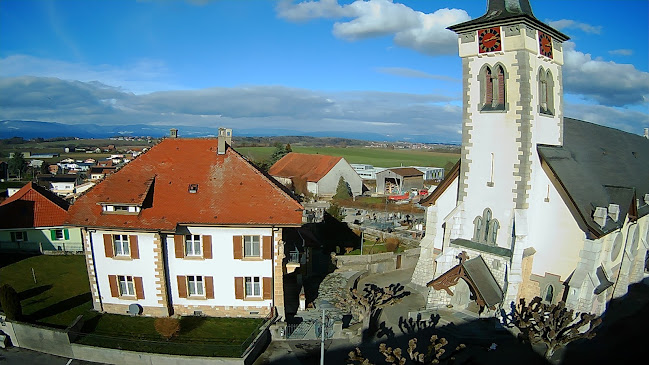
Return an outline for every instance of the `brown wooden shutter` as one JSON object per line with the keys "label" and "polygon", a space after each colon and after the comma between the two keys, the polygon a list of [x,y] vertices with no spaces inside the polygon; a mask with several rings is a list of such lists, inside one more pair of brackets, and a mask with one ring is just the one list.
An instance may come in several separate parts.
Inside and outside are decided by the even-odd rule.
{"label": "brown wooden shutter", "polygon": [[105,255],[107,258],[114,257],[114,251],[113,246],[112,235],[110,234],[103,234],[104,246],[105,251]]}
{"label": "brown wooden shutter", "polygon": [[185,257],[184,252],[185,254],[184,245],[184,235],[174,235],[175,256],[177,258],[183,258]]}
{"label": "brown wooden shutter", "polygon": [[262,251],[263,259],[272,259],[272,237],[270,236],[263,236],[262,238],[263,244],[263,246]]}
{"label": "brown wooden shutter", "polygon": [[270,277],[263,277],[263,299],[272,299],[272,278]]}
{"label": "brown wooden shutter", "polygon": [[212,259],[212,236],[210,235],[203,235],[202,238],[203,258],[208,259]]}
{"label": "brown wooden shutter", "polygon": [[244,299],[244,278],[242,277],[235,277],[235,299]]}
{"label": "brown wooden shutter", "polygon": [[213,277],[211,276],[205,276],[204,279],[205,291],[206,299],[214,299],[214,290]]}
{"label": "brown wooden shutter", "polygon": [[115,275],[110,275],[108,276],[109,280],[109,284],[112,298],[113,297],[119,297],[119,291],[118,287],[117,276]]}
{"label": "brown wooden shutter", "polygon": [[130,254],[131,258],[134,259],[139,259],[139,257],[138,236],[136,235],[129,235],[128,240],[129,238]]}
{"label": "brown wooden shutter", "polygon": [[136,294],[136,298],[139,299],[144,299],[144,291],[143,286],[142,277],[134,277],[134,281]]}
{"label": "brown wooden shutter", "polygon": [[243,259],[243,255],[242,236],[233,236],[233,247],[234,259]]}
{"label": "brown wooden shutter", "polygon": [[187,298],[187,285],[186,276],[177,276],[178,290],[178,296],[181,298]]}

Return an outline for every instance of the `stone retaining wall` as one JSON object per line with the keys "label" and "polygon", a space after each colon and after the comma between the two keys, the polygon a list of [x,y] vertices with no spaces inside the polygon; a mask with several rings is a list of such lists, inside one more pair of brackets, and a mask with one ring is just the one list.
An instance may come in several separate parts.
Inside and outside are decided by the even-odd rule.
{"label": "stone retaining wall", "polygon": [[371,273],[383,273],[396,270],[398,261],[400,260],[400,265],[399,269],[414,268],[418,261],[420,250],[419,248],[413,248],[400,253],[394,253],[390,252],[368,255],[339,255],[335,256],[337,269],[343,271],[367,271]]}

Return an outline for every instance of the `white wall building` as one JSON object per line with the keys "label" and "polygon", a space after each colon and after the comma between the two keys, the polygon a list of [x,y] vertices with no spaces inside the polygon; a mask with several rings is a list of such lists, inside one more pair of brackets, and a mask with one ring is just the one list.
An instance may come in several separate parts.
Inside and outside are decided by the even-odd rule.
{"label": "white wall building", "polygon": [[[421,244],[421,255],[413,276],[413,283],[430,286],[428,307],[451,305],[461,308],[472,304],[471,295],[479,306],[495,309],[523,297],[530,299],[536,296],[553,303],[563,300],[576,310],[603,313],[608,300],[625,294],[628,284],[641,280],[645,271],[649,244],[649,143],[642,136],[563,117],[563,42],[569,38],[535,18],[527,0],[510,2],[490,1],[485,16],[448,28],[457,33],[463,68],[464,96],[462,159],[434,192],[421,203],[428,206],[426,235]],[[462,264],[465,274],[458,278],[453,269]]]}
{"label": "white wall building", "polygon": [[229,138],[220,135],[218,139],[189,139],[169,138],[104,180],[77,200],[70,210],[69,224],[83,227],[84,245],[95,310],[126,315],[133,303],[144,316],[192,315],[264,317],[276,309],[280,316],[284,316],[283,275],[286,270],[282,234],[284,228],[301,226],[303,207],[273,181],[260,172],[229,146]]}

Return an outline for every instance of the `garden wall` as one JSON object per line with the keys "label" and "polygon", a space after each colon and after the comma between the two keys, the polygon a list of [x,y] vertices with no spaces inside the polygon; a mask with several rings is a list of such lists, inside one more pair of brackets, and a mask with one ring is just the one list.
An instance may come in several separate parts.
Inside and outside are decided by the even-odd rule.
{"label": "garden wall", "polygon": [[64,357],[100,363],[120,365],[124,364],[143,365],[177,365],[181,364],[194,365],[208,364],[213,365],[251,365],[265,349],[271,339],[268,327],[270,323],[266,323],[263,330],[256,337],[242,358],[210,357],[188,356],[148,353],[90,346],[71,343],[69,335],[73,335],[74,331],[68,334],[79,321],[79,317],[69,329],[57,329],[29,324],[6,321],[5,315],[0,315],[0,330],[9,337],[13,346]]}
{"label": "garden wall", "polygon": [[[371,273],[384,273],[399,269],[414,268],[419,258],[420,248],[409,249],[399,254],[390,252],[368,255],[336,255],[336,263],[337,269],[341,271],[367,271]],[[397,269],[398,262],[400,264]]]}

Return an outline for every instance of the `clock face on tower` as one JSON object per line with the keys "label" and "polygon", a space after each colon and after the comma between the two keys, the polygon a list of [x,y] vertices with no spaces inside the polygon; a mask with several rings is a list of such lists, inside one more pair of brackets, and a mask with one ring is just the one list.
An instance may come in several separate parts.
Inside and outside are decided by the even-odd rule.
{"label": "clock face on tower", "polygon": [[552,44],[551,37],[543,32],[539,31],[538,33],[539,41],[539,49],[541,54],[549,58],[553,58],[552,51]]}
{"label": "clock face on tower", "polygon": [[478,30],[478,35],[479,53],[493,52],[502,50],[501,43],[500,27],[494,27],[490,28]]}

